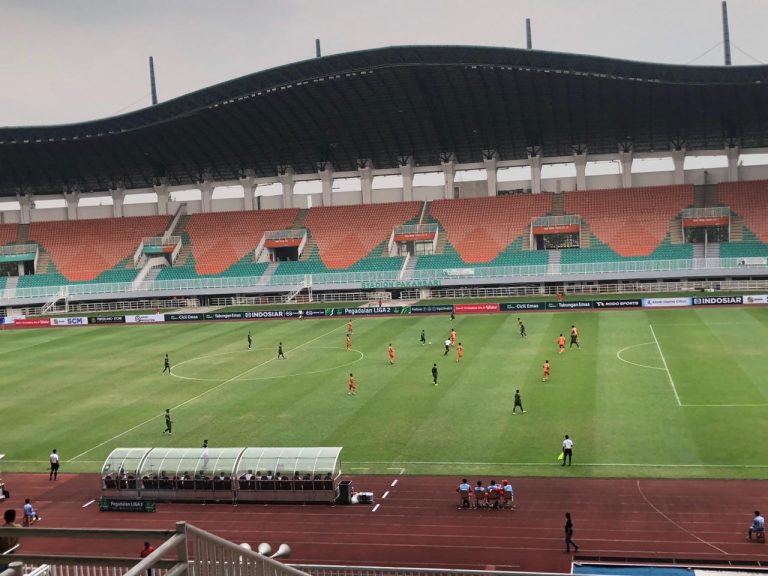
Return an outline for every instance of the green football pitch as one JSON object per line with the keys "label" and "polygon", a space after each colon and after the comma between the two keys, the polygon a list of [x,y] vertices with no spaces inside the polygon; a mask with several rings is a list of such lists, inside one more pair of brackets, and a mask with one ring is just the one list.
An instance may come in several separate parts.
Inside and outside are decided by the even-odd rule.
{"label": "green football pitch", "polygon": [[[4,424],[0,452],[5,453],[4,470],[45,471],[50,450],[55,447],[62,456],[62,471],[97,471],[113,447],[199,447],[204,438],[213,446],[343,446],[343,470],[348,473],[556,475],[581,476],[764,478],[768,473],[768,446],[763,437],[768,410],[767,347],[768,307],[683,310],[531,313],[523,316],[529,338],[520,338],[515,314],[446,316],[407,316],[355,319],[351,351],[345,350],[346,319],[207,323],[16,330],[0,332],[0,418]],[[574,324],[579,327],[582,348],[558,354],[556,340]],[[565,433],[575,440],[573,466],[564,471],[557,460]],[[460,364],[453,348],[445,357],[443,342],[453,325],[466,352]],[[514,390],[519,388],[526,413],[512,414]],[[165,408],[172,409],[173,436],[163,435]],[[357,395],[347,395],[348,373],[356,375]],[[542,363],[551,361],[551,380],[542,382]],[[172,375],[162,374],[164,353],[171,357]],[[386,347],[391,342],[396,351],[396,363],[390,366]],[[439,368],[439,386],[432,386],[432,363]],[[287,359],[276,359],[278,342],[282,342]],[[418,338],[423,328],[430,343],[422,347]],[[247,351],[246,334],[251,330],[254,349]]]}

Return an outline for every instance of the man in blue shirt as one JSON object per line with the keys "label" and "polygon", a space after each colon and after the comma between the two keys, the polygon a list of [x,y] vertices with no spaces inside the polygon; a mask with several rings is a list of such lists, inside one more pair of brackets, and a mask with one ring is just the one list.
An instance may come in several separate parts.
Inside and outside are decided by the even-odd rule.
{"label": "man in blue shirt", "polygon": [[460,498],[459,503],[459,508],[470,508],[470,501],[471,487],[468,483],[465,477],[460,484],[457,489]]}
{"label": "man in blue shirt", "polygon": [[762,533],[764,538],[765,526],[765,520],[759,511],[755,511],[753,521],[748,531],[748,539],[752,540],[752,534],[755,533],[758,537]]}

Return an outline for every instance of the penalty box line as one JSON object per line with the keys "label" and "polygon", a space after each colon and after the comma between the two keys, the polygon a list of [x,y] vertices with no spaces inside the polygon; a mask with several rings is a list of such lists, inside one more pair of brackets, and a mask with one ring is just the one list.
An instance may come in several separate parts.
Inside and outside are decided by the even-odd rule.
{"label": "penalty box line", "polygon": [[[214,391],[219,389],[245,375],[252,371],[265,365],[275,360],[273,357],[221,383],[171,408],[171,410],[175,410],[203,397]],[[84,451],[69,460],[74,461],[87,454],[149,423],[162,417],[164,413],[154,416]],[[343,324],[293,348],[288,350],[289,353],[329,335],[343,327]]]}

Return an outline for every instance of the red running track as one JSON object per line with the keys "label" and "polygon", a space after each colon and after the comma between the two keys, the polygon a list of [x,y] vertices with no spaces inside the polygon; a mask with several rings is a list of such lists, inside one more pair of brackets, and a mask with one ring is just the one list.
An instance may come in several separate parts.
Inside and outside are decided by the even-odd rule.
{"label": "red running track", "polygon": [[[43,519],[38,527],[108,527],[173,530],[175,522],[183,520],[235,542],[290,544],[293,550],[291,562],[302,563],[570,572],[572,555],[564,553],[563,533],[564,511],[571,511],[575,524],[574,540],[581,546],[579,556],[698,559],[705,561],[765,560],[768,546],[747,541],[746,533],[754,509],[768,509],[768,483],[761,481],[720,481],[539,478],[514,479],[517,506],[515,510],[459,510],[455,489],[461,478],[409,476],[349,476],[357,490],[374,492],[374,505],[339,505],[181,504],[159,503],[155,514],[99,512],[96,503],[83,508],[84,503],[99,497],[99,476],[61,474],[56,482],[49,481],[47,474],[9,474],[4,477],[13,498],[6,503],[20,511],[25,497],[31,498]],[[97,554],[137,557],[142,542],[74,541],[31,539],[22,542],[21,553]]]}

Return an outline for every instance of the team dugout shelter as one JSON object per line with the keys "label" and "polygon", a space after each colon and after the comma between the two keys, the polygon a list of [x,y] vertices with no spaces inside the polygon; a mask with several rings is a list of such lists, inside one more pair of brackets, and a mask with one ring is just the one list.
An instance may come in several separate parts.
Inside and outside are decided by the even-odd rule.
{"label": "team dugout shelter", "polygon": [[109,454],[102,467],[102,497],[116,499],[175,501],[288,502],[321,502],[332,503],[337,500],[342,476],[341,463],[341,447],[247,447],[222,448],[116,448]]}

